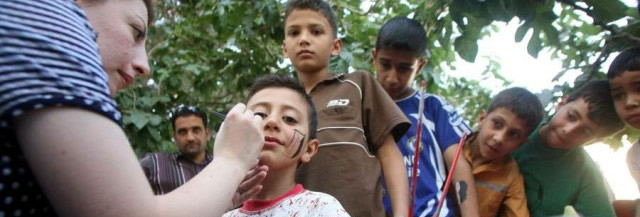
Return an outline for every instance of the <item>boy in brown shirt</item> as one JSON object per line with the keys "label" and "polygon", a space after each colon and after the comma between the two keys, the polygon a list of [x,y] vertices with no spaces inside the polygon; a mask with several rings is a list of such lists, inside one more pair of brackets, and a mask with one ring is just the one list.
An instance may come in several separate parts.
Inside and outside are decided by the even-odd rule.
{"label": "boy in brown shirt", "polygon": [[408,206],[408,185],[402,156],[396,146],[396,142],[405,132],[410,124],[404,115],[369,73],[361,71],[339,75],[332,75],[329,71],[329,60],[332,55],[338,55],[342,46],[341,40],[337,38],[336,17],[329,5],[324,1],[316,0],[296,0],[288,2],[285,14],[285,39],[282,44],[285,57],[290,58],[301,82],[311,96],[318,111],[318,126],[317,137],[320,143],[317,155],[307,164],[300,167],[297,176],[297,181],[311,190],[328,193],[337,198],[351,216],[371,216],[378,217],[385,216],[382,201],[381,176],[384,172],[395,216],[407,216]]}

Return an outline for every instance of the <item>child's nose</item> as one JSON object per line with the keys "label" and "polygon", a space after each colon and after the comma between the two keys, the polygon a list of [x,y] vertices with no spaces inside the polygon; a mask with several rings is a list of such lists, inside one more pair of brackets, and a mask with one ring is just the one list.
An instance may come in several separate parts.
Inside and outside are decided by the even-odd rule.
{"label": "child's nose", "polygon": [[640,101],[640,97],[632,95],[628,95],[626,98],[626,101],[625,106],[627,109],[632,108],[634,108],[638,106],[638,101]]}
{"label": "child's nose", "polygon": [[300,33],[300,37],[299,44],[302,45],[304,44],[308,45],[309,43],[309,37],[310,33],[307,31],[303,31]]}
{"label": "child's nose", "polygon": [[390,68],[389,73],[386,79],[387,81],[387,83],[392,84],[397,84],[398,82],[398,81],[395,70]]}
{"label": "child's nose", "polygon": [[494,134],[494,138],[493,138],[495,143],[497,144],[495,145],[501,145],[502,143],[505,139],[506,134],[506,130],[502,130],[500,131],[499,131]]}
{"label": "child's nose", "polygon": [[567,134],[571,135],[575,133],[579,129],[580,125],[578,122],[570,122],[566,124],[564,128],[564,133]]}
{"label": "child's nose", "polygon": [[264,129],[267,130],[279,130],[278,124],[276,120],[272,117],[270,116],[263,120],[265,122]]}

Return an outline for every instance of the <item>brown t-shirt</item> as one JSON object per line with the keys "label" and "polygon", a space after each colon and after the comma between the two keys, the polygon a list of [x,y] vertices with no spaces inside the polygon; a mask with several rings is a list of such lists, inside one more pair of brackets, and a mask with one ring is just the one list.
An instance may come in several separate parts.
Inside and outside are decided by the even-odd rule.
{"label": "brown t-shirt", "polygon": [[311,90],[310,94],[318,112],[318,124],[317,137],[320,142],[319,148],[317,153],[308,164],[302,165],[298,170],[296,180],[312,191],[324,192],[336,197],[351,216],[363,216],[382,217],[386,215],[382,205],[381,166],[375,154],[386,138],[391,133],[396,141],[401,138],[410,126],[410,122],[378,83],[368,72],[358,71],[352,73],[341,75],[322,81]]}

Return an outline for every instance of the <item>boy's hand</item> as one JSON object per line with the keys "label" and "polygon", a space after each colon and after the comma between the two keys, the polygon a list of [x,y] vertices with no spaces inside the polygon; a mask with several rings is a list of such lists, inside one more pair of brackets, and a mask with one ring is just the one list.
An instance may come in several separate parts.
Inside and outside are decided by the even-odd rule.
{"label": "boy's hand", "polygon": [[250,167],[254,165],[257,158],[264,144],[264,136],[261,129],[262,119],[260,116],[255,116],[251,110],[247,109],[245,105],[241,103],[238,103],[229,111],[216,137],[214,144],[214,153],[215,157],[222,157],[239,163],[243,171],[247,171]]}
{"label": "boy's hand", "polygon": [[260,165],[262,166],[256,164],[251,170],[247,173],[242,182],[236,191],[232,199],[232,205],[231,209],[235,208],[239,206],[246,200],[255,196],[261,191],[263,187],[260,183],[263,181],[267,174],[268,168],[266,165]]}

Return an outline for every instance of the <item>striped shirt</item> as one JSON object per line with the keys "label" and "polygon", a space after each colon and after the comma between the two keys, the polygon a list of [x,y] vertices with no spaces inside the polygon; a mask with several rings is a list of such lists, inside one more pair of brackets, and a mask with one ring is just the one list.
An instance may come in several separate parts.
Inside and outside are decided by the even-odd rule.
{"label": "striped shirt", "polygon": [[46,197],[41,190],[26,161],[17,140],[13,120],[28,111],[53,106],[66,106],[83,108],[105,116],[119,124],[121,117],[114,100],[109,96],[107,77],[102,65],[96,42],[96,37],[83,11],[71,0],[0,0],[0,216],[55,216]]}
{"label": "striped shirt", "polygon": [[144,171],[155,194],[160,195],[168,193],[179,187],[191,179],[206,167],[212,160],[212,154],[206,154],[204,161],[199,164],[197,164],[179,153],[152,153],[144,156],[140,161]]}

